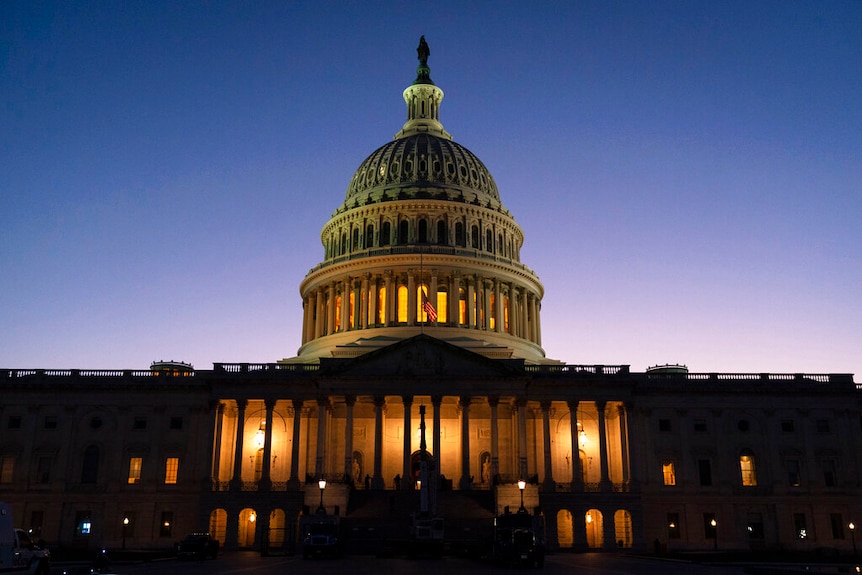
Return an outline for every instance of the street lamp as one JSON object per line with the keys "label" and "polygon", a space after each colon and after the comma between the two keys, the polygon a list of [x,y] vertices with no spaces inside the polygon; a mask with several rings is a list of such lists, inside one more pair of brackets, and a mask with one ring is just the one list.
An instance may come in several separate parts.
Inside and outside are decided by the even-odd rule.
{"label": "street lamp", "polygon": [[320,493],[320,504],[318,509],[318,513],[319,512],[325,513],[325,510],[323,500],[324,494],[324,490],[326,486],[326,480],[321,478],[318,482]]}
{"label": "street lamp", "polygon": [[523,480],[519,480],[517,484],[520,492],[520,503],[519,512],[526,512],[524,504],[524,491],[527,483]]}
{"label": "street lamp", "polygon": [[851,533],[851,536],[853,548],[853,552],[854,556],[858,553],[857,552],[855,537],[855,531],[856,527],[854,522],[850,522],[848,526],[849,529]]}
{"label": "street lamp", "polygon": [[710,525],[713,529],[714,545],[714,550],[718,551],[717,550],[717,522],[715,518],[714,518],[710,520]]}
{"label": "street lamp", "polygon": [[122,521],[122,550],[126,550],[126,542],[127,530],[130,520],[128,516],[125,516]]}

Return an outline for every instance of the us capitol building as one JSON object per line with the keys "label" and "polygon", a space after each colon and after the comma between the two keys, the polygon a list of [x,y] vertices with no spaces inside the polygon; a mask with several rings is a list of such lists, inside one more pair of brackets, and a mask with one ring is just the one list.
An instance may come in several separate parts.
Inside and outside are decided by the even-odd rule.
{"label": "us capitol building", "polygon": [[[445,519],[447,542],[466,541],[506,509],[523,507],[544,517],[549,550],[810,550],[830,547],[847,554],[855,547],[855,521],[862,521],[862,410],[852,374],[691,373],[683,366],[658,366],[639,373],[624,365],[573,365],[545,358],[541,330],[543,284],[519,256],[525,233],[504,205],[491,171],[470,151],[454,141],[441,122],[442,91],[430,78],[428,45],[420,40],[417,78],[403,92],[408,118],[392,140],[373,151],[351,176],[345,197],[321,231],[323,258],[299,284],[303,314],[298,355],[269,363],[215,364],[205,371],[180,362],[156,362],[148,370],[0,369],[0,500],[12,504],[16,523],[55,546],[164,549],[189,532],[210,530],[226,548],[288,549],[299,517],[320,507],[340,517],[353,552],[374,550],[402,533],[423,489],[432,513]],[[417,473],[423,460],[434,470],[422,486]]]}

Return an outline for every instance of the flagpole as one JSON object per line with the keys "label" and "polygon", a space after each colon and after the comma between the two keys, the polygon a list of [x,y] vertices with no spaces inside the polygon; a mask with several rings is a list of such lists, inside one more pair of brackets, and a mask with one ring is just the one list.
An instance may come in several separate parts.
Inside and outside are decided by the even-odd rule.
{"label": "flagpole", "polygon": [[[423,277],[423,256],[422,245],[420,242],[419,246],[420,264],[420,274],[419,279],[420,289],[422,293],[423,297],[421,298],[419,304],[424,313],[424,296]],[[423,320],[420,324],[420,334],[424,334],[424,327],[425,323]]]}

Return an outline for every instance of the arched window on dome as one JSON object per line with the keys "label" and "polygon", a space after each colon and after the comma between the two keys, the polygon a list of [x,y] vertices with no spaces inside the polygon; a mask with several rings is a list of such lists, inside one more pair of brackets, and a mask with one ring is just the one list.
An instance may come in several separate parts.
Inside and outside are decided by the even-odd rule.
{"label": "arched window on dome", "polygon": [[446,223],[443,219],[437,222],[436,237],[436,243],[439,245],[444,245],[448,244],[448,237]]}
{"label": "arched window on dome", "polygon": [[364,248],[367,249],[374,247],[374,228],[372,224],[368,224],[366,227],[365,236]]}
{"label": "arched window on dome", "polygon": [[386,246],[390,245],[391,241],[391,225],[388,221],[383,223],[382,228],[380,235],[380,246]]}
{"label": "arched window on dome", "polygon": [[497,245],[496,250],[498,255],[505,257],[503,238],[502,234],[498,234]]}
{"label": "arched window on dome", "polygon": [[445,324],[448,320],[448,290],[444,287],[438,287],[436,299],[437,301],[436,309],[438,316],[437,320],[438,324]]}
{"label": "arched window on dome", "polygon": [[398,238],[397,240],[399,244],[407,244],[409,235],[409,224],[407,220],[402,220],[399,224]]}
{"label": "arched window on dome", "polygon": [[491,230],[487,228],[485,236],[485,243],[486,251],[493,252],[493,235]]}
{"label": "arched window on dome", "polygon": [[503,331],[506,333],[511,333],[510,326],[509,318],[510,304],[510,298],[507,292],[503,297]]}
{"label": "arched window on dome", "polygon": [[339,255],[343,255],[346,253],[347,245],[347,234],[343,232],[342,231],[341,238],[341,242],[340,246]]}
{"label": "arched window on dome", "polygon": [[489,298],[490,306],[488,311],[489,317],[489,329],[493,331],[496,327],[496,305],[497,305],[495,293],[491,293]]}
{"label": "arched window on dome", "polygon": [[471,238],[472,242],[471,245],[473,249],[481,249],[479,244],[480,240],[479,234],[479,230],[478,226],[474,225],[471,228]]}
{"label": "arched window on dome", "polygon": [[399,324],[408,322],[408,303],[409,295],[408,288],[404,285],[400,285],[397,290],[397,321]]}
{"label": "arched window on dome", "polygon": [[424,307],[421,303],[423,300],[423,295],[430,299],[431,296],[429,286],[424,283],[420,283],[417,288],[416,295],[416,301],[421,304],[416,306],[417,310],[417,314],[416,321],[419,323],[433,323],[429,319]]}
{"label": "arched window on dome", "polygon": [[423,218],[418,221],[418,243],[427,243],[428,239],[428,225],[427,220]]}
{"label": "arched window on dome", "polygon": [[376,323],[379,325],[384,325],[386,317],[386,311],[387,297],[386,289],[385,285],[381,285],[377,295],[378,299],[377,304],[377,314]]}
{"label": "arched window on dome", "polygon": [[463,288],[459,288],[459,318],[458,322],[460,326],[467,326],[467,291]]}
{"label": "arched window on dome", "polygon": [[466,241],[465,228],[463,222],[457,222],[455,225],[455,242],[456,246],[466,247]]}
{"label": "arched window on dome", "polygon": [[335,325],[334,326],[333,332],[338,332],[342,330],[341,321],[341,317],[342,295],[338,294],[335,298],[335,302],[334,304],[335,308],[334,321]]}
{"label": "arched window on dome", "polygon": [[360,235],[359,234],[359,227],[354,227],[352,232],[352,236],[351,253],[360,249],[359,239]]}

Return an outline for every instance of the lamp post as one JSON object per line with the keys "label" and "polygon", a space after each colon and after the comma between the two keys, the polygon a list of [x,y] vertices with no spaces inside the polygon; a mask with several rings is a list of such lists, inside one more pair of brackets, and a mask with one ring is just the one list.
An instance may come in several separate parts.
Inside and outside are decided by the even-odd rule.
{"label": "lamp post", "polygon": [[122,521],[122,550],[126,550],[126,542],[127,530],[130,520],[128,516],[125,516]]}
{"label": "lamp post", "polygon": [[517,484],[520,492],[520,503],[519,512],[526,512],[524,504],[524,491],[527,483],[523,480],[519,480]]}
{"label": "lamp post", "polygon": [[855,538],[855,532],[856,526],[854,522],[850,522],[848,526],[849,529],[851,533],[851,536],[853,548],[853,555],[856,556],[857,552],[857,550]]}
{"label": "lamp post", "polygon": [[711,519],[710,524],[713,529],[714,546],[714,550],[717,551],[717,522],[715,518]]}
{"label": "lamp post", "polygon": [[320,502],[318,512],[325,513],[324,502],[323,504],[324,498],[324,490],[326,486],[326,480],[321,478],[318,482],[320,493]]}

